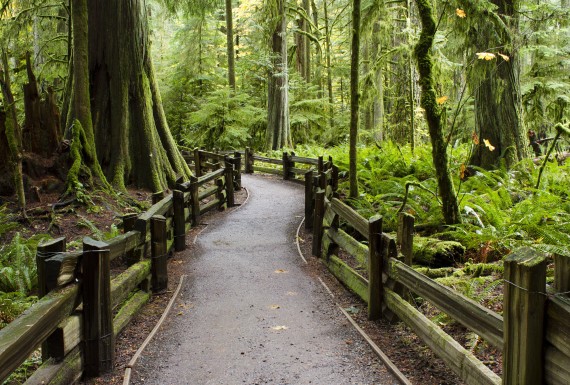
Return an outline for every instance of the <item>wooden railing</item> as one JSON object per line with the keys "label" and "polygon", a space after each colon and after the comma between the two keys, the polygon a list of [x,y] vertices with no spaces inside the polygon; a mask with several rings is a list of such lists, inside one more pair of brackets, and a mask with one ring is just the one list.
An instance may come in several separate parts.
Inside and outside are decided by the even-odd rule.
{"label": "wooden railing", "polygon": [[[553,290],[546,287],[546,258],[530,249],[521,249],[506,257],[504,277],[505,286],[503,316],[411,269],[414,220],[410,215],[400,214],[397,240],[382,232],[382,218],[378,216],[366,219],[335,197],[336,193],[326,174],[322,173],[315,177],[307,175],[305,208],[307,219],[312,214],[312,225],[306,224],[313,229],[313,254],[321,259],[336,277],[368,304],[368,315],[370,319],[397,317],[406,324],[467,384],[567,384],[570,378],[570,299],[566,295],[570,289],[570,271],[568,259],[560,256],[556,257],[556,295],[546,294]],[[503,352],[503,379],[488,368],[472,354],[404,299],[410,291],[422,298]],[[339,247],[353,257],[355,262],[350,265],[339,257]],[[343,231],[341,224],[350,229],[354,237]],[[366,245],[357,239],[367,241]]]}
{"label": "wooden railing", "polygon": [[[130,214],[123,217],[124,234],[103,242],[85,238],[82,251],[66,251],[66,239],[61,238],[39,245],[37,255],[38,281],[40,300],[0,331],[0,384],[41,345],[44,364],[27,380],[28,384],[69,384],[81,377],[95,377],[111,369],[114,361],[114,338],[130,321],[150,298],[151,293],[165,290],[168,284],[167,257],[173,250],[179,251],[185,248],[185,235],[188,228],[199,223],[199,216],[210,210],[234,206],[234,163],[225,163],[222,167],[185,183],[180,182],[172,194],[153,194],[153,207],[140,215]],[[110,263],[119,258],[128,267],[115,277],[111,277]]]}

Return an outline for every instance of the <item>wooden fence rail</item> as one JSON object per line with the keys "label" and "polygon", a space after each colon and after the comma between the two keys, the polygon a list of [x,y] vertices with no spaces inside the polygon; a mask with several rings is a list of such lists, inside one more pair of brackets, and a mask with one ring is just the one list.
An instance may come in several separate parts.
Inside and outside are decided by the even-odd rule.
{"label": "wooden fence rail", "polygon": [[[549,296],[545,276],[545,258],[530,249],[523,249],[513,252],[505,261],[504,317],[482,306],[476,302],[444,286],[412,269],[413,217],[403,214],[399,216],[397,241],[381,231],[381,217],[366,219],[335,196],[336,187],[324,169],[317,174],[305,173],[305,218],[313,218],[309,227],[313,232],[312,255],[322,259],[333,275],[368,304],[369,318],[396,316],[405,323],[467,384],[567,384],[570,379],[570,299],[564,293]],[[492,345],[503,351],[503,379],[496,375],[472,354],[405,300],[408,290],[421,297]],[[570,276],[568,259],[556,256],[556,287],[559,292],[568,291]],[[338,256],[340,247],[357,261],[350,266]],[[356,238],[343,230],[341,225],[359,234]]]}
{"label": "wooden fence rail", "polygon": [[[27,380],[28,384],[69,384],[82,377],[95,377],[112,369],[114,361],[114,339],[149,299],[152,291],[164,291],[167,286],[167,256],[174,250],[183,250],[185,246],[185,234],[191,223],[197,224],[199,216],[212,209],[221,209],[234,205],[235,165],[240,165],[233,160],[220,164],[220,168],[185,183],[178,183],[176,191],[167,195],[160,193],[153,195],[154,204],[145,212],[139,215],[128,214],[123,219],[124,233],[107,241],[96,241],[85,237],[82,251],[66,253],[66,239],[60,238],[38,246],[37,258],[39,294],[42,298],[19,317],[0,331],[0,384],[41,345],[44,364]],[[120,257],[127,265],[126,270],[111,279],[109,262]]]}

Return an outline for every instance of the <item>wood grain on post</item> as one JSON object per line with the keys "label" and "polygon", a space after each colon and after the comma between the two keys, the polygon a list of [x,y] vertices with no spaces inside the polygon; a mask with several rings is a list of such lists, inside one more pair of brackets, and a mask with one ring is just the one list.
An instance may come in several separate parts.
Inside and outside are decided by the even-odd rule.
{"label": "wood grain on post", "polygon": [[253,153],[252,153],[250,148],[246,146],[245,151],[245,173],[248,174],[253,173]]}
{"label": "wood grain on post", "polygon": [[317,174],[319,175],[324,172],[324,167],[323,156],[319,156],[317,160]]}
{"label": "wood grain on post", "polygon": [[86,237],[83,241],[83,278],[82,285],[84,338],[85,342],[84,372],[86,377],[95,377],[113,369],[114,354],[113,315],[110,294],[110,264],[108,247],[106,243]]}
{"label": "wood grain on post", "polygon": [[315,209],[314,216],[313,231],[312,254],[315,256],[320,258],[322,254],[322,243],[323,231],[322,227],[324,215],[325,194],[325,190],[318,190],[315,195]]}
{"label": "wood grain on post", "polygon": [[200,204],[198,187],[199,187],[197,178],[191,175],[190,180],[191,184],[190,185],[190,193],[191,199],[190,197],[191,207],[191,222],[192,226],[197,226],[200,214]]}
{"label": "wood grain on post", "polygon": [[241,181],[241,172],[242,162],[241,153],[235,150],[234,155],[233,163],[234,165],[234,185],[236,190],[240,190],[242,186]]}
{"label": "wood grain on post", "polygon": [[202,168],[201,163],[200,150],[199,148],[195,148],[194,151],[194,167],[195,165],[194,173],[196,177],[198,177],[202,176]]}
{"label": "wood grain on post", "polygon": [[313,180],[313,170],[311,169],[305,173],[304,178],[305,176],[305,229],[312,230],[313,226],[314,208]]}
{"label": "wood grain on post", "polygon": [[382,216],[375,216],[370,218],[368,223],[369,241],[369,283],[368,288],[369,292],[368,315],[369,320],[378,320],[382,315],[382,301],[384,293],[382,278],[383,261],[382,244]]}
{"label": "wood grain on post", "polygon": [[167,265],[167,238],[166,219],[164,216],[156,215],[151,218],[151,261],[152,287],[154,292],[159,292],[165,290],[167,287],[168,282]]}
{"label": "wood grain on post", "polygon": [[398,216],[398,220],[397,243],[401,252],[404,256],[404,263],[409,266],[411,266],[413,262],[413,242],[414,222],[415,220],[413,216],[407,213],[400,212]]}
{"label": "wood grain on post", "polygon": [[524,384],[539,384],[543,382],[544,357],[543,353],[545,308],[546,296],[546,258],[530,248],[524,247],[510,254],[504,261],[504,280],[505,278],[503,317],[504,321],[503,376],[503,384],[507,385]]}
{"label": "wood grain on post", "polygon": [[562,293],[566,293],[570,291],[570,258],[566,256],[556,254],[554,257],[555,264],[554,275],[554,285],[557,292]]}
{"label": "wood grain on post", "polygon": [[283,179],[285,180],[289,180],[290,172],[289,160],[287,152],[283,152],[282,155],[282,159],[283,175]]}
{"label": "wood grain on post", "polygon": [[234,174],[234,164],[228,160],[225,163],[225,184],[227,204],[228,208],[235,206],[234,193],[234,182],[233,178]]}
{"label": "wood grain on post", "polygon": [[292,150],[288,156],[288,162],[289,174],[289,179],[295,179],[296,175],[293,171],[295,168],[295,163],[293,160],[293,156],[294,158],[295,154]]}
{"label": "wood grain on post", "polygon": [[[61,253],[66,251],[66,237],[61,237],[45,242],[40,243],[37,247],[36,258],[38,289],[38,297],[41,298],[57,286],[57,276],[53,277],[49,277],[47,271],[46,260],[53,256],[56,253]],[[42,360],[44,361],[51,357],[58,359],[60,358],[57,353],[63,344],[63,340],[54,333],[42,344]]]}
{"label": "wood grain on post", "polygon": [[176,251],[181,251],[185,249],[186,236],[185,211],[184,192],[178,190],[174,190],[173,193],[174,225],[174,245]]}
{"label": "wood grain on post", "polygon": [[129,213],[124,215],[123,215],[122,219],[123,225],[123,233],[126,233],[135,229],[135,225],[138,215],[139,214],[133,213]]}
{"label": "wood grain on post", "polygon": [[160,191],[152,194],[152,203],[153,205],[161,201],[165,196],[165,195],[164,191]]}

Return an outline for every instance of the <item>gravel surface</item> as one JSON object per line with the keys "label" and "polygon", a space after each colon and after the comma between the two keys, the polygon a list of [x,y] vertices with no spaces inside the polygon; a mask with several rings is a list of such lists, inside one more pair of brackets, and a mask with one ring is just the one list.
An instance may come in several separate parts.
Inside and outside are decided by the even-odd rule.
{"label": "gravel surface", "polygon": [[397,383],[339,310],[329,295],[300,257],[295,244],[295,231],[303,216],[303,188],[292,183],[244,175],[243,184],[250,193],[249,201],[238,209],[215,218],[197,238],[196,247],[177,255],[177,259],[186,262],[175,265],[178,272],[188,275],[176,304],[159,332],[135,365],[131,384],[389,384]]}

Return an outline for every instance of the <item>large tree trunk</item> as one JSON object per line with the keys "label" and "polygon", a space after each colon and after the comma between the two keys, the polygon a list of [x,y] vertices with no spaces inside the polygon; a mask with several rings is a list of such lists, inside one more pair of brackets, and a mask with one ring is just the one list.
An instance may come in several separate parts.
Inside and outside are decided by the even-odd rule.
{"label": "large tree trunk", "polygon": [[158,191],[172,185],[179,176],[188,177],[190,172],[172,137],[167,124],[151,61],[145,0],[88,0],[89,48],[89,74],[91,89],[91,108],[98,159],[109,181],[117,188],[124,189],[126,184],[132,184]]}
{"label": "large tree trunk", "polygon": [[275,29],[272,35],[272,69],[269,75],[268,94],[268,116],[267,139],[267,147],[274,150],[279,149],[285,146],[291,146],[290,134],[289,111],[288,88],[288,77],[286,27],[287,23],[285,11],[285,0],[277,0],[277,21],[275,24]]}
{"label": "large tree trunk", "polygon": [[436,31],[436,27],[432,12],[432,7],[429,0],[416,0],[422,26],[420,37],[415,49],[418,71],[420,75],[421,97],[421,104],[425,111],[432,145],[432,156],[439,188],[439,194],[443,203],[442,210],[446,224],[452,224],[459,223],[461,219],[457,200],[454,188],[448,168],[448,159],[446,145],[443,136],[441,124],[441,112],[437,103],[432,72],[432,62],[431,51]]}
{"label": "large tree trunk", "polygon": [[235,53],[233,27],[232,2],[232,0],[225,0],[226,24],[227,51],[228,69],[228,83],[231,89],[235,91],[236,86],[235,69]]}
{"label": "large tree trunk", "polygon": [[384,138],[384,92],[383,69],[383,65],[379,64],[379,59],[382,49],[382,44],[380,36],[381,31],[380,24],[380,20],[374,23],[372,40],[372,59],[376,66],[375,71],[375,83],[378,90],[373,102],[373,125],[375,132],[374,138],[378,141],[382,142]]}
{"label": "large tree trunk", "polygon": [[[498,6],[496,13],[507,21],[503,24],[489,17],[494,27],[490,25],[486,28],[478,29],[475,45],[478,52],[492,51],[494,47],[501,47],[501,53],[509,57],[508,61],[498,56],[493,63],[486,62],[478,64],[494,67],[486,70],[484,79],[473,85],[475,92],[476,130],[481,142],[473,153],[470,163],[485,168],[493,168],[499,166],[499,160],[504,159],[505,165],[509,167],[529,155],[528,141],[523,130],[521,112],[521,97],[519,79],[519,64],[515,51],[508,48],[512,41],[512,33],[517,30],[516,0],[494,0],[493,3]],[[492,147],[484,145],[484,140],[488,140]],[[512,32],[506,28],[513,28]]]}
{"label": "large tree trunk", "polygon": [[323,3],[324,10],[325,30],[326,52],[327,79],[327,84],[329,107],[329,120],[330,128],[334,128],[334,105],[332,81],[332,71],[331,58],[332,54],[331,39],[331,28],[329,25],[329,18],[328,14],[327,1],[325,0]]}
{"label": "large tree trunk", "polygon": [[350,131],[349,136],[349,173],[350,197],[354,198],[358,197],[357,162],[357,141],[359,121],[359,67],[360,45],[360,32],[361,4],[360,0],[353,0],[352,23],[351,67],[351,85],[350,89],[351,97]]}

